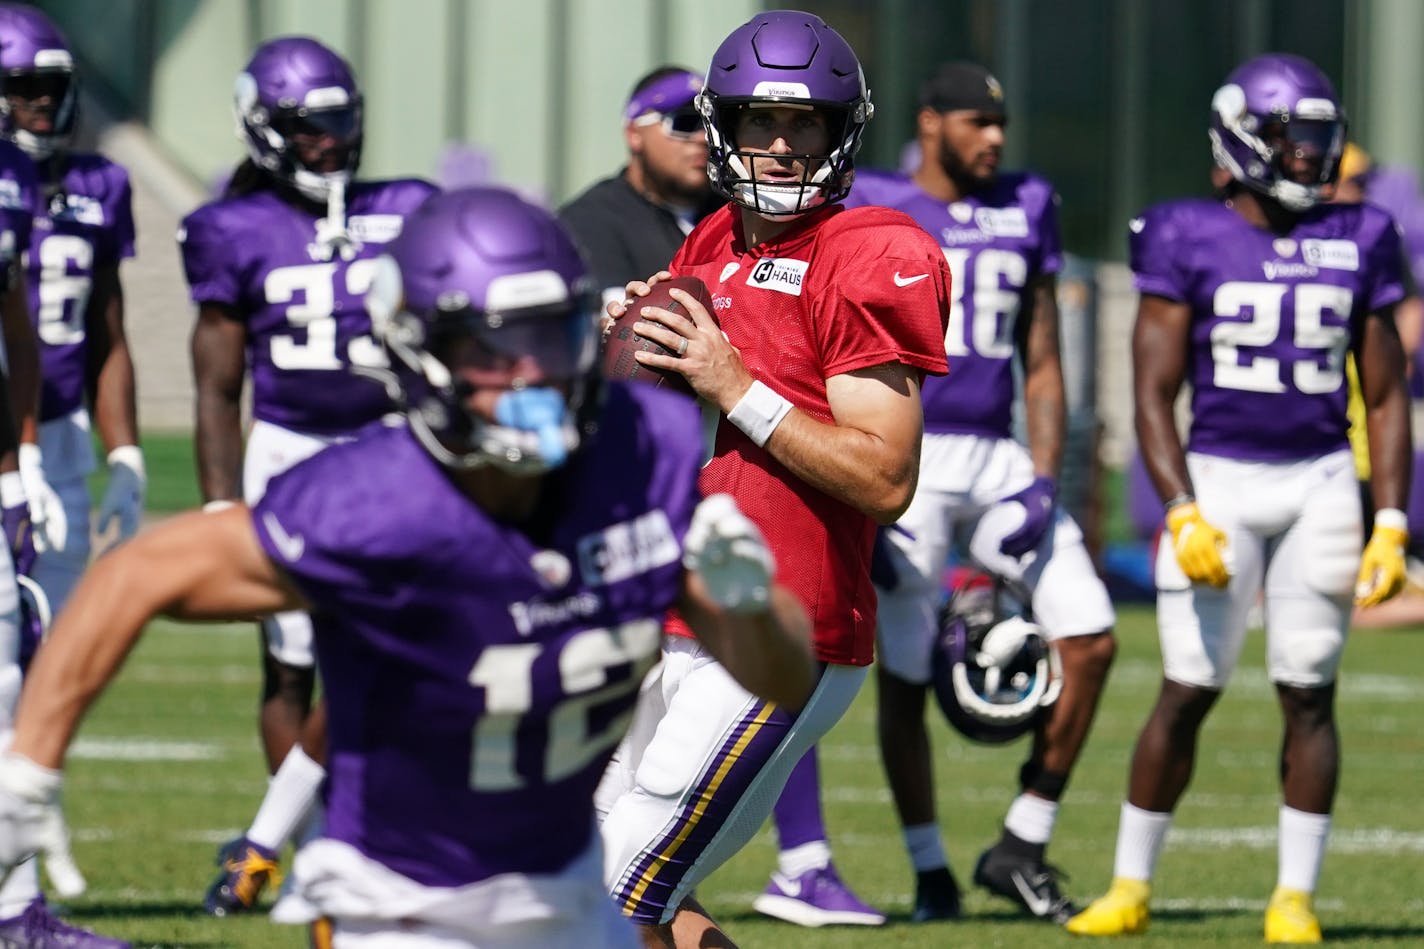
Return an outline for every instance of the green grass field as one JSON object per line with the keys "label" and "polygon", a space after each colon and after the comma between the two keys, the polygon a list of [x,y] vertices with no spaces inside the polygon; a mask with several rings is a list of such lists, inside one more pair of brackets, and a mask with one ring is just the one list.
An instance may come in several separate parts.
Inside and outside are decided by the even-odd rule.
{"label": "green grass field", "polygon": [[[85,727],[71,757],[67,802],[78,860],[90,878],[90,893],[68,905],[72,919],[144,946],[297,948],[306,944],[301,930],[273,925],[261,916],[216,920],[203,915],[201,903],[217,845],[242,831],[266,785],[256,737],[257,637],[250,625],[198,627],[156,623]],[[1417,801],[1424,783],[1424,738],[1421,734],[1420,631],[1357,633],[1349,645],[1341,687],[1341,724],[1345,766],[1318,906],[1329,941],[1354,945],[1424,945],[1424,824]],[[1194,783],[1159,868],[1152,930],[1140,944],[1260,946],[1262,910],[1275,876],[1276,764],[1280,720],[1263,669],[1261,636],[1254,633],[1236,681],[1208,725]],[[874,744],[873,680],[823,747],[824,799],[839,868],[858,893],[892,916],[886,928],[805,930],[763,919],[748,909],[775,862],[774,838],[767,830],[702,888],[700,896],[743,947],[899,947],[1068,945],[1074,937],[1017,916],[1009,904],[970,890],[963,922],[916,926],[908,923],[912,884]],[[1110,877],[1118,811],[1132,744],[1156,691],[1159,669],[1151,610],[1131,606],[1121,611],[1119,656],[1094,734],[1065,802],[1050,858],[1071,876],[1064,888],[1080,900],[1101,892]],[[979,851],[996,837],[1024,747],[986,748],[964,743],[936,718],[940,812],[952,860],[963,884]],[[156,434],[143,439],[150,471],[150,511],[163,514],[197,504],[190,443],[185,436]]]}
{"label": "green grass field", "polygon": [[[305,946],[302,932],[257,918],[209,919],[199,907],[217,844],[239,832],[260,799],[264,782],[255,732],[256,636],[248,626],[186,627],[157,623],[85,727],[71,759],[67,802],[79,861],[90,878],[91,892],[70,904],[72,918],[140,945],[284,947]],[[1329,940],[1355,945],[1424,945],[1424,833],[1417,801],[1424,777],[1424,739],[1419,730],[1418,633],[1367,633],[1351,641],[1341,686],[1344,776],[1318,905]],[[1142,944],[1260,945],[1261,910],[1274,882],[1278,716],[1262,669],[1260,636],[1247,645],[1245,664],[1207,729],[1194,785],[1160,866],[1153,927]],[[775,861],[772,837],[767,831],[701,889],[701,898],[744,947],[899,947],[1068,945],[1074,937],[1015,916],[1009,905],[972,890],[962,922],[916,926],[907,923],[911,883],[873,741],[873,683],[823,746],[825,803],[839,866],[856,891],[892,915],[884,930],[806,930],[758,918],[748,907]],[[1120,655],[1097,727],[1065,803],[1050,857],[1071,875],[1066,889],[1080,898],[1102,891],[1110,874],[1118,808],[1132,742],[1155,693],[1158,671],[1151,611],[1136,606],[1122,611]],[[968,747],[937,721],[939,801],[952,859],[963,882],[978,852],[996,836],[1023,748]]]}

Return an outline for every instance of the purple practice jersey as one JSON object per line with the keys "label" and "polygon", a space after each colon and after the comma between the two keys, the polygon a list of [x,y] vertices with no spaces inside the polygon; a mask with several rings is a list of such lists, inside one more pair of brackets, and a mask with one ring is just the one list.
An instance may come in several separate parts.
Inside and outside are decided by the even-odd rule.
{"label": "purple practice jersey", "polygon": [[356,249],[350,260],[316,241],[319,218],[268,190],[209,203],[186,217],[178,236],[192,301],[227,306],[246,326],[247,364],[252,376],[253,417],[293,430],[324,435],[349,433],[393,410],[383,386],[353,371],[351,367],[386,368],[386,354],[373,339],[363,299],[373,276],[374,260],[400,232],[405,217],[436,190],[432,185],[417,179],[353,183],[347,191],[347,229]]}
{"label": "purple practice jersey", "polygon": [[56,159],[65,165],[58,181],[45,188],[49,197],[40,196],[28,249],[27,267],[29,304],[40,345],[42,381],[40,416],[42,422],[66,415],[85,405],[88,362],[85,343],[88,307],[96,275],[134,255],[135,230],[131,206],[131,187],[126,169],[98,154],[70,153]]}
{"label": "purple practice jersey", "polygon": [[1347,446],[1345,355],[1367,314],[1396,303],[1404,297],[1401,242],[1390,216],[1373,206],[1322,204],[1305,213],[1288,235],[1277,235],[1248,223],[1236,211],[1215,200],[1185,199],[1154,206],[1130,224],[1130,261],[1138,291],[1187,304],[1192,312],[1186,376],[1192,387],[1192,422],[1188,450],[1248,460],[1282,461],[1315,457]]}
{"label": "purple practice jersey", "polygon": [[[32,161],[20,148],[0,138],[0,266],[7,278],[11,264],[18,260],[29,246],[40,201],[37,173]],[[8,280],[0,279],[0,288],[4,287]]]}
{"label": "purple practice jersey", "polygon": [[374,427],[352,442],[333,446],[275,478],[253,510],[254,524],[269,557],[288,572],[313,606],[316,652],[329,710],[327,834],[425,886],[460,886],[504,873],[552,874],[585,850],[595,832],[593,792],[631,717],[641,679],[659,654],[663,617],[682,589],[681,545],[698,499],[696,480],[701,458],[699,415],[693,400],[639,384],[609,383],[598,432],[561,468],[548,475],[534,523],[521,528],[500,522],[470,501],[406,428]]}
{"label": "purple practice jersey", "polygon": [[881,205],[907,213],[940,242],[952,274],[952,303],[945,343],[949,374],[925,379],[923,389],[925,432],[973,434],[1007,439],[1011,434],[1011,414],[1015,393],[1013,366],[1016,321],[1030,282],[1040,275],[1057,273],[1063,265],[1054,191],[1044,179],[1025,173],[1001,174],[991,188],[947,204],[928,195],[907,176],[877,171],[859,171],[846,206]]}

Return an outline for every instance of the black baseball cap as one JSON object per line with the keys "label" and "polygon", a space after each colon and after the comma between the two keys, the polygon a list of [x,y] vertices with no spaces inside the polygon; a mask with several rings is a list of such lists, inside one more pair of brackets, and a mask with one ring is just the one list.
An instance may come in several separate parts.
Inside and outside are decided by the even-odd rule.
{"label": "black baseball cap", "polygon": [[920,106],[940,112],[971,110],[1002,115],[1006,114],[1005,96],[1001,85],[989,71],[977,63],[958,61],[941,65],[936,73],[923,83],[920,90]]}

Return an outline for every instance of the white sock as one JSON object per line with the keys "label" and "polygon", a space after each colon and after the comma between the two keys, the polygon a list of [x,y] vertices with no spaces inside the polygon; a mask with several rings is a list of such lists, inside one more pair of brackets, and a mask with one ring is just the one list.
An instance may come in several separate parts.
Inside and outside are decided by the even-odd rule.
{"label": "white sock", "polygon": [[1154,812],[1143,810],[1124,801],[1122,805],[1113,876],[1146,882],[1150,882],[1155,872],[1155,867],[1173,818],[1172,812]]}
{"label": "white sock", "polygon": [[38,861],[36,857],[31,857],[22,863],[16,866],[0,886],[0,919],[9,919],[20,915],[40,894],[38,871]]}
{"label": "white sock", "polygon": [[1310,893],[1315,892],[1332,821],[1331,815],[1305,812],[1282,805],[1279,812],[1278,869],[1278,886]]}
{"label": "white sock", "polygon": [[308,756],[299,745],[292,748],[272,778],[258,811],[246,835],[250,841],[274,851],[280,850],[307,816],[310,809],[317,800],[320,787],[326,775],[325,769]]}
{"label": "white sock", "polygon": [[913,868],[917,873],[935,869],[947,867],[948,862],[936,822],[902,827],[902,835]]}
{"label": "white sock", "polygon": [[1004,828],[1027,843],[1046,845],[1051,838],[1059,807],[1058,802],[1052,801],[1026,793],[1020,793],[1015,799],[1008,810],[1004,822]]}
{"label": "white sock", "polygon": [[780,851],[778,859],[778,869],[783,876],[793,880],[810,871],[824,868],[830,864],[831,858],[830,846],[826,840],[809,842],[790,849]]}

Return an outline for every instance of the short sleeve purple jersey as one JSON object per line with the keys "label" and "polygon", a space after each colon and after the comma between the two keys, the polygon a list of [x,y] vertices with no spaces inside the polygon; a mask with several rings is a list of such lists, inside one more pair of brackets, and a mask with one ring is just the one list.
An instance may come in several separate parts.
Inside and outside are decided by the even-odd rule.
{"label": "short sleeve purple jersey", "polygon": [[[926,432],[1010,437],[1015,389],[1013,366],[1016,320],[1027,296],[1026,289],[1038,275],[1057,273],[1063,265],[1055,195],[1047,181],[1027,173],[1001,174],[990,189],[947,204],[928,195],[908,177],[884,172],[860,171],[846,205],[883,205],[909,214],[941,244],[952,275],[952,304],[946,337],[947,375],[925,379],[923,393]],[[913,280],[915,275],[900,274],[896,280]]]}
{"label": "short sleeve purple jersey", "polygon": [[1278,461],[1315,457],[1347,446],[1345,357],[1367,314],[1398,302],[1404,295],[1401,242],[1389,215],[1369,205],[1321,205],[1306,213],[1288,235],[1278,235],[1254,226],[1219,201],[1189,198],[1155,206],[1130,223],[1130,261],[1138,291],[1189,305],[1191,313],[1186,375],[1192,387],[1192,420],[1188,450],[1242,459]]}
{"label": "short sleeve purple jersey", "polygon": [[37,172],[31,160],[20,148],[0,138],[0,266],[7,268],[16,261],[20,260],[29,247],[36,217],[42,207]]}
{"label": "short sleeve purple jersey", "polygon": [[610,383],[597,435],[547,480],[534,527],[506,525],[472,503],[406,429],[373,425],[352,442],[333,446],[274,479],[252,513],[267,555],[287,571],[314,607],[315,648],[329,709],[327,835],[427,886],[458,886],[505,873],[551,873],[582,852],[595,832],[593,791],[632,714],[640,681],[659,654],[663,617],[682,589],[681,547],[696,503],[701,450],[698,413],[691,399],[638,384]]}
{"label": "short sleeve purple jersey", "polygon": [[212,202],[189,215],[178,234],[192,301],[226,306],[245,324],[248,368],[252,376],[253,417],[293,430],[328,435],[352,432],[393,409],[384,387],[350,369],[387,367],[384,351],[373,341],[363,298],[372,279],[374,260],[401,231],[404,218],[436,190],[432,185],[417,179],[354,183],[347,194],[347,227],[357,249],[350,260],[316,243],[318,217],[268,191]]}
{"label": "short sleeve purple jersey", "polygon": [[130,181],[126,169],[99,154],[74,153],[63,156],[63,172],[47,197],[41,196],[28,249],[27,269],[29,305],[40,345],[42,380],[40,416],[43,421],[66,415],[85,405],[88,358],[86,352],[86,322],[96,276],[134,255],[135,232]]}

